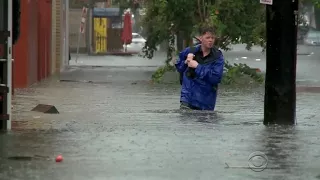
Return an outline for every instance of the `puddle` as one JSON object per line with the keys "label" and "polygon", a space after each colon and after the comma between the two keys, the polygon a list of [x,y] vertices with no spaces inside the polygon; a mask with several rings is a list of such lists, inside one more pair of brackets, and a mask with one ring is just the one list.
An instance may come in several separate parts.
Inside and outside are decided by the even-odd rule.
{"label": "puddle", "polygon": [[34,158],[31,156],[12,156],[7,158],[10,160],[23,161],[30,161]]}
{"label": "puddle", "polygon": [[24,161],[39,160],[49,160],[51,159],[47,156],[35,155],[33,156],[11,156],[6,159],[18,161]]}

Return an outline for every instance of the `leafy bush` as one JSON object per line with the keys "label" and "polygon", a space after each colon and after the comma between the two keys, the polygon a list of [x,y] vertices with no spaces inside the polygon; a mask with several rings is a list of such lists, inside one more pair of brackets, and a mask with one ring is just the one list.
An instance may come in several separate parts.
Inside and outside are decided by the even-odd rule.
{"label": "leafy bush", "polygon": [[152,74],[152,81],[156,83],[160,83],[162,79],[162,78],[166,72],[170,72],[171,70],[171,72],[175,71],[175,67],[168,64],[167,65],[160,67]]}
{"label": "leafy bush", "polygon": [[[262,74],[257,72],[256,70],[251,68],[245,64],[239,63],[240,64],[234,63],[232,66],[230,63],[226,62],[225,65],[225,70],[222,81],[222,84],[228,84],[226,85],[235,84],[247,84],[258,83],[262,83],[264,82],[264,78]],[[243,82],[243,80],[247,80],[247,82]]]}
{"label": "leafy bush", "polygon": [[[256,70],[251,68],[245,64],[240,64],[242,63],[236,64],[237,63],[231,64],[226,61],[225,64],[224,74],[222,80],[221,84],[229,85],[246,84],[252,84],[256,83],[260,84],[264,82],[264,78],[262,74],[257,72]],[[167,65],[160,67],[153,73],[152,77],[152,81],[156,83],[161,83],[163,77],[166,72],[172,72],[176,71],[175,67],[170,65],[171,64],[167,64]]]}

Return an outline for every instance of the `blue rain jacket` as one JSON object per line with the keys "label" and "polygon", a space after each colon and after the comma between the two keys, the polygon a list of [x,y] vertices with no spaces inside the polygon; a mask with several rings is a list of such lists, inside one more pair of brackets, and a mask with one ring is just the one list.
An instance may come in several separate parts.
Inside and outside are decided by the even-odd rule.
{"label": "blue rain jacket", "polygon": [[195,53],[201,50],[201,45],[197,45],[199,46],[195,46],[195,52],[190,52],[190,47],[180,52],[179,57],[175,65],[178,72],[183,74],[182,80],[181,95],[180,101],[202,110],[214,110],[216,102],[217,93],[218,85],[221,81],[223,73],[224,65],[224,59],[223,55],[221,51],[215,48],[211,49],[212,53],[204,63],[198,65],[195,71],[195,78],[190,78],[186,76],[186,74],[188,67],[184,62],[186,60],[188,53]]}

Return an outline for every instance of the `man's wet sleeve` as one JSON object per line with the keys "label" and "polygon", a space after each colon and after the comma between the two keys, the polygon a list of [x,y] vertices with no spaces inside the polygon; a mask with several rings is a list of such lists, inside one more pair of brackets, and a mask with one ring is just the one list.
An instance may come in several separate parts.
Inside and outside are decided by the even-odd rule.
{"label": "man's wet sleeve", "polygon": [[184,63],[189,52],[189,48],[186,48],[186,49],[182,51],[179,53],[179,57],[176,63],[175,62],[175,66],[178,72],[182,73],[186,70],[187,66],[188,65]]}
{"label": "man's wet sleeve", "polygon": [[211,84],[216,85],[220,83],[222,78],[224,66],[224,59],[222,55],[222,53],[219,59],[218,58],[216,62],[209,65],[203,65],[199,64],[195,70],[197,77]]}

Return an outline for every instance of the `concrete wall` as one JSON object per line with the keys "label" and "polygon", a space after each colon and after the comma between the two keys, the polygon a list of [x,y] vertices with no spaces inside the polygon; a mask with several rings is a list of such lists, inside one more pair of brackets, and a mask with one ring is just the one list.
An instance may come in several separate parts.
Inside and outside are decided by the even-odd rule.
{"label": "concrete wall", "polygon": [[[70,9],[69,12],[69,41],[70,51],[74,53],[75,53],[78,45],[79,32],[81,19],[82,11],[82,9]],[[84,53],[88,52],[87,51],[87,33],[83,33],[85,34],[81,34],[79,46],[79,52]],[[88,23],[88,20],[87,21]],[[87,32],[87,29],[86,30]]]}
{"label": "concrete wall", "polygon": [[52,23],[51,40],[51,74],[54,74],[56,70],[56,58],[57,60],[56,51],[56,36],[57,30],[56,20],[57,16],[56,18],[57,11],[56,8],[56,0],[52,0],[52,18],[51,25]]}
{"label": "concrete wall", "polygon": [[61,44],[60,46],[61,50],[60,68],[60,72],[64,70],[64,69],[68,64],[68,58],[66,55],[68,52],[68,33],[67,28],[68,30],[68,22],[67,24],[68,17],[67,1],[69,0],[61,0],[61,9],[60,34],[60,40]]}
{"label": "concrete wall", "polygon": [[51,45],[52,49],[51,60],[52,58],[51,67],[51,74],[60,73],[60,69],[61,53],[61,0],[52,0],[52,43]]}
{"label": "concrete wall", "polygon": [[[78,43],[80,24],[82,12],[82,8],[85,4],[84,1],[76,0],[69,0],[70,4],[69,14],[68,19],[69,17],[69,45],[71,53],[76,53],[78,45],[79,44],[79,52],[82,53],[88,53],[89,49],[90,37],[92,30],[92,26],[91,28],[88,24],[90,20],[89,9],[88,12],[86,22],[86,28],[85,33],[81,35],[80,39],[80,43],[79,43]],[[105,0],[105,2],[95,2],[95,7],[99,7],[102,8],[106,7],[110,7],[112,1],[110,0]]]}

